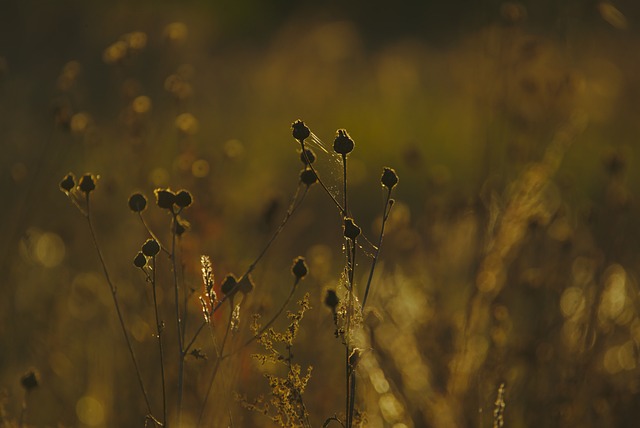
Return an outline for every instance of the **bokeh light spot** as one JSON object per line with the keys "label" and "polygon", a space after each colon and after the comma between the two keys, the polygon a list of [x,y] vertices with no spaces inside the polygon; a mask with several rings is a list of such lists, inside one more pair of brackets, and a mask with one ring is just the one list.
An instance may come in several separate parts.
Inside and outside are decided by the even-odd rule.
{"label": "bokeh light spot", "polygon": [[76,413],[80,421],[85,424],[91,426],[96,426],[104,423],[104,408],[101,402],[96,398],[87,395],[78,400],[76,406]]}
{"label": "bokeh light spot", "polygon": [[35,248],[34,254],[37,261],[45,267],[50,268],[56,267],[64,260],[66,249],[64,242],[56,233],[46,232],[39,236]]}
{"label": "bokeh light spot", "polygon": [[209,173],[210,169],[209,164],[206,160],[202,159],[199,159],[192,163],[192,168],[191,168],[193,176],[198,178],[202,178],[206,177]]}

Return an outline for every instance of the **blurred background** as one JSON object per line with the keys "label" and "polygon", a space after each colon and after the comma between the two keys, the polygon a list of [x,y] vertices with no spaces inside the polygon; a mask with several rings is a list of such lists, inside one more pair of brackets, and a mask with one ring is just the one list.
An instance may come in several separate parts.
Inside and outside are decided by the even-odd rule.
{"label": "blurred background", "polygon": [[[189,189],[196,203],[183,214],[192,226],[180,242],[181,278],[185,290],[201,290],[200,254],[210,255],[217,279],[231,272],[241,274],[259,253],[284,214],[303,166],[289,126],[300,118],[330,147],[337,128],[346,128],[357,144],[350,158],[350,204],[353,216],[371,240],[379,233],[384,196],[379,181],[383,166],[394,167],[401,177],[370,299],[374,312],[363,323],[371,350],[359,373],[358,404],[374,427],[493,426],[502,417],[507,426],[633,427],[639,417],[640,263],[638,128],[640,9],[633,0],[390,2],[232,1],[6,1],[0,5],[0,190],[6,199],[0,219],[0,404],[0,427],[18,423],[25,398],[20,376],[35,369],[40,384],[26,398],[25,426],[143,426],[145,410],[86,221],[58,187],[66,173],[100,175],[92,206],[99,242],[118,291],[154,408],[161,406],[151,291],[132,261],[148,234],[127,205],[129,194],[142,191],[151,201],[144,217],[161,240],[170,240],[170,217],[154,205],[154,188]],[[291,259],[306,256],[311,274],[300,286],[310,293],[312,308],[302,323],[296,360],[314,367],[305,400],[315,427],[343,409],[343,347],[334,336],[332,315],[321,303],[326,287],[338,287],[343,264],[341,218],[325,193],[316,185],[255,271],[256,288],[244,305],[236,345],[248,338],[251,313],[273,314],[289,292]],[[234,393],[254,398],[269,391],[263,368],[249,357],[261,349],[255,344],[222,364],[202,426],[272,426],[266,416],[242,408]],[[210,340],[203,336],[197,343],[209,359],[187,359],[184,426],[196,426],[214,360]],[[319,174],[339,193],[341,164],[317,149]],[[196,329],[202,317],[195,293],[189,299],[188,331]],[[372,250],[363,247],[358,281],[365,282]],[[158,268],[166,291],[171,291],[169,262]],[[469,325],[476,315],[483,320],[470,336]],[[494,414],[496,400],[507,403],[503,413]]]}

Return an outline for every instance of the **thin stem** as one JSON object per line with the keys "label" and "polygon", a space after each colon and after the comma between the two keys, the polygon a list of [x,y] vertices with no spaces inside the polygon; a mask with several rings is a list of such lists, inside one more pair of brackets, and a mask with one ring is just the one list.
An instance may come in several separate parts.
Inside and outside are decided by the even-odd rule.
{"label": "thin stem", "polygon": [[[256,259],[250,265],[238,281],[238,285],[246,275],[250,274],[282,231],[288,221],[302,203],[308,192],[309,187],[305,186],[302,196],[299,194],[301,186],[301,182],[298,186],[285,215],[282,221],[272,236]],[[192,338],[184,349],[182,355],[186,355],[205,326],[207,322],[203,321],[198,328]],[[230,292],[222,297],[212,310],[212,314],[216,312],[225,302],[230,297],[234,295],[236,285]]]}
{"label": "thin stem", "polygon": [[274,233],[261,252],[248,268],[241,278],[242,278],[252,272],[255,267],[266,253],[270,247],[282,231],[288,221],[303,201],[308,191],[309,186],[306,186],[301,196],[299,201],[297,201],[303,183],[299,183],[293,196],[283,219]]}
{"label": "thin stem", "polygon": [[299,281],[299,277],[296,277],[294,283],[288,296],[283,303],[275,315],[254,335],[246,342],[240,347],[233,352],[234,354],[238,352],[243,348],[249,345],[263,334],[273,323],[280,316],[291,300],[294,294],[297,285]]}
{"label": "thin stem", "polygon": [[179,293],[179,286],[177,273],[176,252],[176,234],[178,222],[177,217],[178,213],[172,212],[173,217],[172,232],[171,256],[173,274],[174,288],[174,297],[178,343],[179,356],[178,379],[178,397],[177,401],[178,413],[178,427],[181,427],[181,420],[184,376],[184,362],[185,356],[183,346],[182,323],[181,319]]}
{"label": "thin stem", "polygon": [[138,212],[137,214],[143,225],[143,226],[149,235],[159,244],[161,249],[166,255],[171,256],[171,254],[161,242],[148,225],[141,212]]}
{"label": "thin stem", "polygon": [[156,286],[156,257],[152,256],[152,269],[151,282],[153,294],[153,298],[156,324],[156,330],[158,342],[161,370],[162,391],[163,403],[163,415],[164,427],[168,427],[167,420],[167,413],[166,390],[165,370],[163,346],[162,335],[164,327],[162,322],[160,320],[158,306]]}
{"label": "thin stem", "polygon": [[305,145],[304,141],[299,140],[303,154],[307,163],[311,170],[315,175],[317,179],[321,186],[334,203],[339,209],[341,213],[346,213],[342,206],[333,195],[326,186],[315,169],[310,161],[307,153],[305,149]]}
{"label": "thin stem", "polygon": [[[229,334],[233,316],[233,306],[231,303],[230,306],[229,317],[219,352],[216,349],[217,355],[217,359],[214,368],[200,413],[196,427],[200,426],[206,409],[208,400],[221,362],[223,358],[222,356],[227,340]],[[215,338],[214,340],[214,348],[215,346]]]}
{"label": "thin stem", "polygon": [[105,261],[98,243],[96,235],[91,218],[90,203],[89,193],[86,193],[86,212],[83,213],[87,220],[94,246],[97,252],[103,271],[106,280],[109,286],[120,325],[130,354],[131,359],[134,365],[139,385],[144,398],[148,413],[152,420],[156,421],[152,414],[150,402],[142,380],[141,373],[125,324],[117,296],[117,289],[113,283],[108,272]]}
{"label": "thin stem", "polygon": [[345,218],[348,214],[348,207],[347,186],[347,156],[346,154],[342,154],[343,172],[343,183],[344,203],[343,215]]}
{"label": "thin stem", "polygon": [[384,207],[383,215],[380,233],[374,257],[372,262],[370,271],[366,286],[364,295],[362,303],[362,310],[364,310],[366,304],[370,289],[374,272],[380,253],[383,241],[385,225],[389,217],[392,206],[390,203],[391,199],[391,189],[388,190]]}

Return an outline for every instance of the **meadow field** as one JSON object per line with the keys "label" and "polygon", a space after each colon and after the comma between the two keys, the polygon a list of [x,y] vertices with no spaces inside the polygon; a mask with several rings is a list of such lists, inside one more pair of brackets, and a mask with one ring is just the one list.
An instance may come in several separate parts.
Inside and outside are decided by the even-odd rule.
{"label": "meadow field", "polygon": [[8,1],[0,7],[0,193],[7,199],[0,220],[0,427],[371,427],[414,428],[635,427],[640,416],[640,172],[639,168],[640,8],[631,1],[523,1],[384,2],[138,1]]}

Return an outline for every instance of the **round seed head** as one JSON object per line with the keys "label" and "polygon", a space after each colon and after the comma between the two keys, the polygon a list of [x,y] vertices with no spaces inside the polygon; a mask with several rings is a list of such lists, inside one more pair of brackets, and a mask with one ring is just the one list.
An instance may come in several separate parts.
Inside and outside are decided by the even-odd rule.
{"label": "round seed head", "polygon": [[175,203],[178,207],[185,208],[189,207],[192,203],[193,199],[190,193],[186,190],[180,190],[175,196]]}
{"label": "round seed head", "polygon": [[328,307],[334,311],[336,311],[335,310],[339,304],[339,299],[335,290],[333,289],[327,289],[324,300],[324,304]]}
{"label": "round seed head", "polygon": [[79,187],[81,191],[87,194],[96,189],[96,177],[91,174],[86,174],[80,178],[79,183]]}
{"label": "round seed head", "polygon": [[153,192],[155,193],[157,205],[161,208],[172,210],[175,202],[176,196],[171,190],[167,189],[157,189]]}
{"label": "round seed head", "polygon": [[245,275],[245,276],[241,278],[237,286],[238,290],[239,291],[244,294],[247,294],[251,292],[255,287],[255,286],[252,279],[250,275]]}
{"label": "round seed head", "polygon": [[181,218],[177,218],[177,220],[174,227],[175,227],[175,232],[177,236],[180,236],[186,232],[190,227],[190,223],[187,221]]}
{"label": "round seed head", "polygon": [[300,181],[308,186],[310,186],[317,182],[317,177],[316,173],[312,170],[308,168],[305,169],[300,172]]}
{"label": "round seed head", "polygon": [[293,275],[298,279],[302,279],[306,276],[308,272],[308,268],[305,261],[304,257],[299,257],[295,258],[291,269]]}
{"label": "round seed head", "polygon": [[23,375],[20,380],[22,386],[27,392],[32,390],[39,386],[38,375],[34,370],[30,370]]}
{"label": "round seed head", "polygon": [[160,250],[160,246],[156,240],[154,239],[149,239],[143,244],[142,249],[142,253],[147,256],[149,257],[153,257],[157,255],[158,254]]}
{"label": "round seed head", "polygon": [[309,128],[305,125],[303,121],[297,119],[292,125],[292,133],[294,138],[299,141],[302,142],[310,136],[310,132]]}
{"label": "round seed head", "polygon": [[135,266],[139,268],[143,268],[146,265],[147,261],[146,257],[145,256],[142,252],[138,252],[136,256],[133,261]]}
{"label": "round seed head", "polygon": [[390,190],[397,184],[399,180],[397,175],[394,169],[386,167],[383,170],[383,175],[382,173],[381,181],[382,185]]}
{"label": "round seed head", "polygon": [[143,194],[139,193],[134,193],[136,194],[131,195],[128,202],[131,211],[136,212],[143,212],[146,207],[147,203],[147,199]]}
{"label": "round seed head", "polygon": [[316,159],[316,156],[312,149],[308,148],[305,148],[304,151],[305,152],[301,151],[300,156],[300,158],[303,164],[306,165],[314,163]]}
{"label": "round seed head", "polygon": [[236,287],[237,281],[236,277],[231,274],[228,274],[224,279],[221,285],[221,289],[222,293],[226,295],[232,292],[234,292]]}
{"label": "round seed head", "polygon": [[75,186],[75,178],[73,174],[69,172],[60,183],[59,185],[61,189],[61,190],[67,193],[71,191]]}
{"label": "round seed head", "polygon": [[345,218],[344,223],[344,236],[354,241],[361,232],[361,229],[354,223],[353,219],[349,218]]}
{"label": "round seed head", "polygon": [[341,129],[337,131],[337,135],[334,141],[333,147],[335,152],[342,155],[346,155],[351,152],[354,148],[355,144],[354,142],[348,134],[346,130]]}

